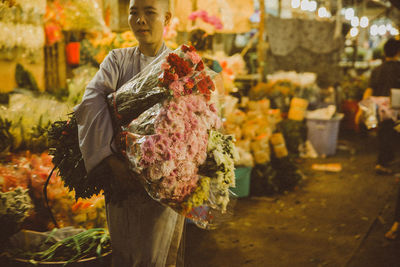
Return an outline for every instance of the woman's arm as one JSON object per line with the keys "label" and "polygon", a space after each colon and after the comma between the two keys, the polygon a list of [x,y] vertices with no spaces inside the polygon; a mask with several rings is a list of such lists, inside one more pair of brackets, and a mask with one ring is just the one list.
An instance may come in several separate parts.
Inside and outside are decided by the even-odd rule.
{"label": "woman's arm", "polygon": [[79,144],[87,172],[89,172],[103,160],[113,154],[111,147],[116,148],[113,138],[114,133],[111,119],[106,100],[106,96],[115,90],[117,85],[120,70],[119,70],[114,53],[112,50],[102,63],[99,70],[91,81],[87,86],[82,101],[75,109],[75,113],[78,125]]}

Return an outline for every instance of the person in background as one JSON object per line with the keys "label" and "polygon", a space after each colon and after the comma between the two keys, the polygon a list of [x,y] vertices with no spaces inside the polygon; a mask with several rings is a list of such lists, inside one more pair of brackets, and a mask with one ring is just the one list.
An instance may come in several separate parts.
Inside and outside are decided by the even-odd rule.
{"label": "person in background", "polygon": [[115,91],[147,66],[162,59],[161,54],[169,50],[163,42],[163,29],[170,21],[169,0],[131,0],[129,7],[129,24],[139,43],[138,47],[132,47],[112,50],[101,64],[99,70],[86,88],[82,102],[74,109],[78,125],[78,134],[80,147],[88,175],[102,171],[108,171],[112,174],[110,178],[117,184],[118,190],[112,192],[113,196],[118,197],[116,192],[126,192],[126,196],[117,203],[106,199],[106,205],[107,221],[111,239],[113,259],[113,266],[117,267],[150,266],[162,267],[167,266],[176,266],[178,261],[178,250],[183,232],[184,218],[171,209],[162,205],[149,197],[146,191],[129,168],[127,163],[123,156],[115,152],[117,147],[113,138],[114,134],[111,118],[106,102],[107,95]]}
{"label": "person in background", "polygon": [[[381,65],[372,70],[370,80],[370,84],[364,93],[363,100],[371,96],[380,96],[389,97],[391,88],[400,88],[400,41],[399,41],[391,37],[384,45],[385,60]],[[393,171],[389,168],[389,164],[394,160],[394,152],[395,148],[394,144],[398,142],[399,137],[394,128],[395,122],[391,119],[386,119],[379,122],[378,127],[378,156],[377,163],[375,167],[376,174],[393,174]],[[356,116],[356,122],[358,125],[361,112],[360,110]]]}
{"label": "person in background", "polygon": [[[363,97],[364,99],[370,96],[390,96],[390,88],[400,88],[400,41],[393,39],[389,39],[384,46],[385,61],[378,67],[372,71],[370,81],[370,87],[365,92]],[[400,137],[398,132],[394,129],[395,123],[392,119],[387,119],[379,122],[378,129],[378,143],[379,141],[378,160],[375,169],[378,174],[393,174],[392,170],[388,168],[389,163],[394,159],[394,153],[395,145]],[[399,186],[395,210],[394,221],[389,231],[384,234],[387,239],[393,240],[397,238],[400,230],[400,183]]]}

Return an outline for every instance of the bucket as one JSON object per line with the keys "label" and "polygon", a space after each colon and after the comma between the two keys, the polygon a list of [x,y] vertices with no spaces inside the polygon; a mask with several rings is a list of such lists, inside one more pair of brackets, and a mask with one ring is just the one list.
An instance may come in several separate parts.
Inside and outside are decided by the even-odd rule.
{"label": "bucket", "polygon": [[321,156],[323,155],[326,156],[334,155],[336,153],[336,149],[340,122],[343,117],[343,113],[329,120],[317,119],[307,119],[307,126],[308,130],[307,137],[312,144],[317,153]]}
{"label": "bucket", "polygon": [[249,196],[250,188],[250,177],[251,175],[252,167],[240,167],[235,169],[235,178],[236,186],[235,188],[231,188],[229,189],[239,197],[245,197]]}
{"label": "bucket", "polygon": [[78,42],[71,42],[66,45],[66,55],[67,63],[70,65],[79,65],[80,61],[80,43]]}
{"label": "bucket", "polygon": [[358,103],[358,101],[354,100],[344,100],[341,106],[341,110],[344,114],[343,124],[344,128],[344,129],[348,130],[359,131],[358,126],[355,122],[355,117],[357,113],[359,108]]}
{"label": "bucket", "polygon": [[391,102],[391,107],[394,109],[400,109],[400,88],[391,88],[391,98],[390,96]]}

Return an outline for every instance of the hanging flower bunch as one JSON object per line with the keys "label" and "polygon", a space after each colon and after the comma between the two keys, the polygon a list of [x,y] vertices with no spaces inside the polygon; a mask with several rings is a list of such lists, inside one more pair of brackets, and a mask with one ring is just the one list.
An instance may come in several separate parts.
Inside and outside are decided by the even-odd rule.
{"label": "hanging flower bunch", "polygon": [[219,18],[213,15],[209,15],[207,12],[208,11],[201,10],[200,10],[192,12],[189,16],[188,19],[194,21],[198,18],[199,18],[205,22],[214,26],[215,29],[219,30],[223,29],[223,24]]}
{"label": "hanging flower bunch", "polygon": [[132,47],[138,44],[137,40],[132,32],[130,30],[122,33],[109,32],[93,34],[93,38],[89,40],[91,46],[94,51],[91,53],[96,61],[100,64],[112,49]]}
{"label": "hanging flower bunch", "polygon": [[44,17],[45,27],[44,25],[46,37],[46,45],[50,46],[62,40],[62,29],[66,19],[64,9],[61,3],[57,0],[53,2],[49,3],[46,7],[46,12]]}

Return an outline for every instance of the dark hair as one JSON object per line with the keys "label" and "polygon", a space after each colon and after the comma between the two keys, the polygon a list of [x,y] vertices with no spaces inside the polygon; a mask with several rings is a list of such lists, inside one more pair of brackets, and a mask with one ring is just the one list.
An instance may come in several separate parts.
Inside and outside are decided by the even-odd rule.
{"label": "dark hair", "polygon": [[205,31],[200,29],[197,29],[190,32],[189,39],[192,45],[199,51],[204,51],[208,49],[210,45],[210,38]]}
{"label": "dark hair", "polygon": [[384,45],[384,53],[386,57],[393,57],[397,55],[397,54],[400,50],[400,41],[397,40],[393,38],[390,38]]}

